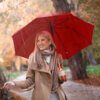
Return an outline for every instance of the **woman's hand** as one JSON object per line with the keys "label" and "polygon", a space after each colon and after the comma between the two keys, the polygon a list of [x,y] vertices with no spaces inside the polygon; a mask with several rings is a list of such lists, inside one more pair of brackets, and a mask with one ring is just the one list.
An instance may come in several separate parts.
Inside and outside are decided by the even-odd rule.
{"label": "woman's hand", "polygon": [[5,85],[0,89],[8,90],[10,87],[11,86],[15,86],[15,83],[11,81],[9,81],[3,84]]}
{"label": "woman's hand", "polygon": [[60,68],[58,69],[59,73],[59,75],[58,73],[60,80],[62,80],[63,82],[67,81],[67,76],[64,70],[65,69]]}

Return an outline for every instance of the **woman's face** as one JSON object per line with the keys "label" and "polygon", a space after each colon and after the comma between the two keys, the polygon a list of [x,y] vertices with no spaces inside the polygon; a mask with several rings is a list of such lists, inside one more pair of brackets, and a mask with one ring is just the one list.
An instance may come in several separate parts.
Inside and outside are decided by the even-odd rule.
{"label": "woman's face", "polygon": [[51,40],[49,40],[45,37],[41,35],[40,35],[37,40],[37,45],[40,50],[45,50],[49,49],[50,43],[51,45]]}

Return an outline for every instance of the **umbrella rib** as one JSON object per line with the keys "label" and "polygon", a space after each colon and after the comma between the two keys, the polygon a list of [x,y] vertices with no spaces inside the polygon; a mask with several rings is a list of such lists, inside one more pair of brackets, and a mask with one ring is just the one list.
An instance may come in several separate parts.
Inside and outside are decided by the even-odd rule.
{"label": "umbrella rib", "polygon": [[[66,52],[65,48],[63,44],[64,44],[61,39],[59,35],[57,33],[55,29],[54,28],[55,32],[60,40],[61,43],[63,47],[65,52]],[[67,54],[66,53],[66,55],[67,55]]]}
{"label": "umbrella rib", "polygon": [[[21,34],[22,40],[25,46],[25,42],[23,38],[22,31]],[[25,47],[23,45],[24,51],[25,55],[26,54]]]}
{"label": "umbrella rib", "polygon": [[[59,28],[63,29],[61,28],[65,29],[69,28],[70,29],[79,34],[80,33],[76,30],[72,28],[68,27],[64,26],[66,27],[56,27],[57,29],[61,29]],[[83,36],[86,40],[86,41],[90,43],[87,38],[83,35],[82,34],[79,36]]]}
{"label": "umbrella rib", "polygon": [[[61,39],[54,28],[53,28],[59,39],[61,40]],[[61,42],[61,43],[63,47],[65,52],[66,52],[65,48],[62,41]],[[53,19],[56,20],[56,19],[57,18]]]}
{"label": "umbrella rib", "polygon": [[69,20],[71,19],[69,18],[67,19],[66,19],[62,21],[61,20],[58,24],[57,22],[56,25],[59,25],[68,21]]}
{"label": "umbrella rib", "polygon": [[[37,25],[41,24],[41,20],[39,18],[35,24],[36,25]],[[46,19],[42,19],[43,23],[45,20],[45,22],[49,22],[49,20],[45,18]]]}

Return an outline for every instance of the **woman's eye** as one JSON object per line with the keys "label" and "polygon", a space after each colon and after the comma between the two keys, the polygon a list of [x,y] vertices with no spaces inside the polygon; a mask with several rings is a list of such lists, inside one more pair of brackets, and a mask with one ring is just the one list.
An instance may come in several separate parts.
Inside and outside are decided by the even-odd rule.
{"label": "woman's eye", "polygon": [[43,39],[40,41],[45,41],[45,39]]}
{"label": "woman's eye", "polygon": [[40,40],[37,40],[37,44],[39,41]]}

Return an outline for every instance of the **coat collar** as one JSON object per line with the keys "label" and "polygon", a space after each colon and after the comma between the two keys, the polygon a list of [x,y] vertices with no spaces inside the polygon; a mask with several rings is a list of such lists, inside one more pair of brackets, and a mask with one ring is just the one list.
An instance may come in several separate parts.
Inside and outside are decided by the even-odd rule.
{"label": "coat collar", "polygon": [[55,57],[51,56],[50,65],[49,67],[45,59],[43,59],[43,66],[40,70],[37,66],[38,65],[34,63],[34,55],[29,59],[31,60],[30,64],[31,62],[31,67],[33,70],[47,73],[51,75],[51,70],[53,70],[53,66],[55,66],[53,64],[54,58]]}

